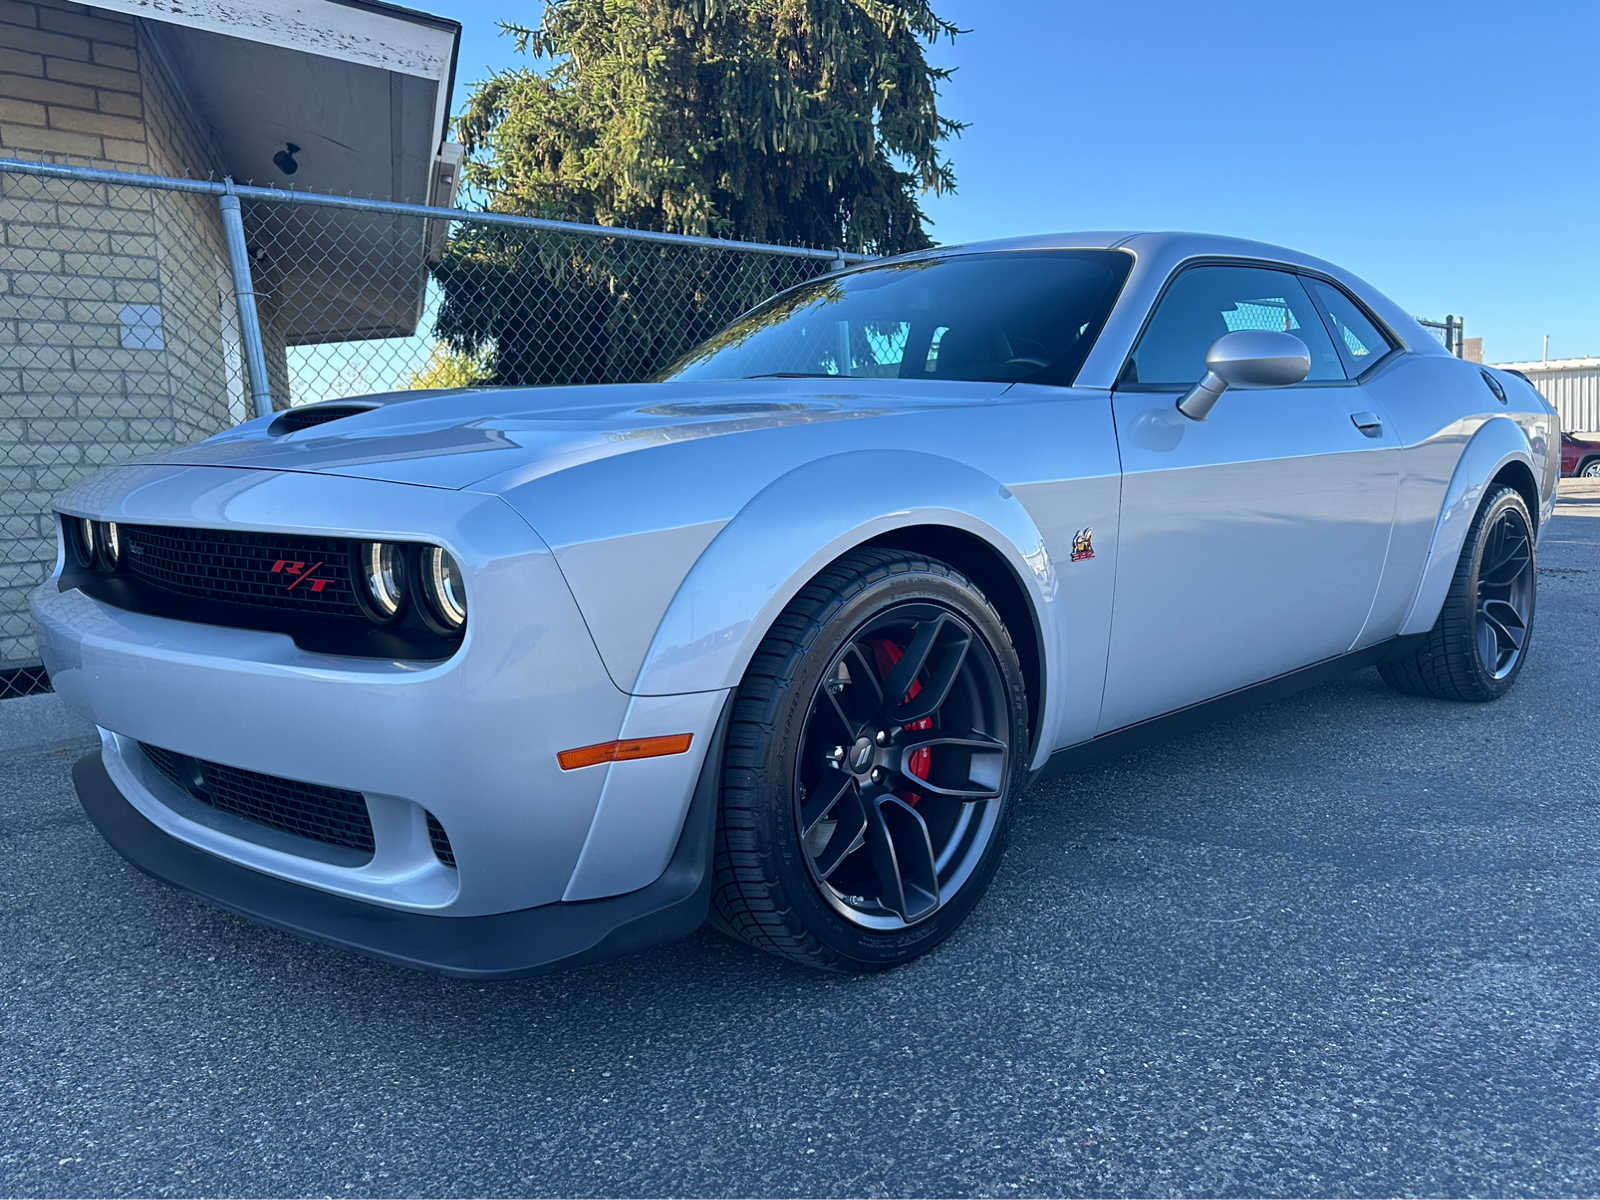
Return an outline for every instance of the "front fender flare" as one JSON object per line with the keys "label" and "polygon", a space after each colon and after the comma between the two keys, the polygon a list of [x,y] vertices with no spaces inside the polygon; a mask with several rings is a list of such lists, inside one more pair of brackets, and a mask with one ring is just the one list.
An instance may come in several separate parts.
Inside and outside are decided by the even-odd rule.
{"label": "front fender flare", "polygon": [[1467,533],[1491,482],[1509,462],[1522,462],[1537,479],[1528,440],[1522,428],[1510,418],[1501,416],[1486,420],[1470,438],[1458,461],[1439,514],[1420,582],[1411,607],[1399,631],[1401,635],[1425,633],[1436,623],[1464,546]]}
{"label": "front fender flare", "polygon": [[[1041,680],[1055,678],[1061,653],[1051,617],[1058,581],[1041,532],[1015,493],[977,469],[938,455],[911,451],[855,451],[812,461],[782,476],[754,496],[715,537],[689,571],[658,626],[633,691],[644,696],[736,688],[767,629],[802,587],[830,562],[860,544],[901,527],[945,525],[980,537],[1003,556],[1024,588],[1041,634]],[[1045,687],[1042,728],[1051,728],[1053,688]]]}

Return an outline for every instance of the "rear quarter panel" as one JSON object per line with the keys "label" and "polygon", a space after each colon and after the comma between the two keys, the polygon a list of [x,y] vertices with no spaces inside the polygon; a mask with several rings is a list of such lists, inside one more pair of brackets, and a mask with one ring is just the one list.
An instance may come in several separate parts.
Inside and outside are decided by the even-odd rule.
{"label": "rear quarter panel", "polygon": [[1549,469],[1559,448],[1553,416],[1537,395],[1513,376],[1498,375],[1508,399],[1502,404],[1484,380],[1484,367],[1446,355],[1403,356],[1387,368],[1379,368],[1365,385],[1401,444],[1401,469],[1390,551],[1368,629],[1378,635],[1427,631],[1436,619],[1470,524],[1490,480],[1510,461],[1521,461],[1528,467],[1540,489],[1540,525],[1553,507],[1553,488],[1548,486]]}

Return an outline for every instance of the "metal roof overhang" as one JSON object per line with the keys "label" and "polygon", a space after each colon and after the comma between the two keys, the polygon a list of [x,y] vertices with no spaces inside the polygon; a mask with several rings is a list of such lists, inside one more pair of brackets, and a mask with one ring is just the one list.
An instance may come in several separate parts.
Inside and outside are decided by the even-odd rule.
{"label": "metal roof overhang", "polygon": [[[449,204],[453,200],[460,155],[445,143],[460,27],[455,21],[369,0],[93,0],[95,6],[144,18],[198,125],[209,137],[213,169],[244,182],[418,204]],[[380,217],[345,209],[254,204],[245,205],[258,286],[276,325],[291,345],[412,334],[420,317],[425,286],[426,222],[414,218]],[[290,142],[300,148],[291,178],[273,160]]]}

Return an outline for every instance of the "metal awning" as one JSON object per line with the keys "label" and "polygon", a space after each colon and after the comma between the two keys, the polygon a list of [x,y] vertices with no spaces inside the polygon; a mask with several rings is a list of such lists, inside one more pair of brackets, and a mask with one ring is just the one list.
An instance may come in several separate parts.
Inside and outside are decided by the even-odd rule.
{"label": "metal awning", "polygon": [[[95,6],[144,18],[197,126],[207,133],[213,170],[242,182],[418,204],[452,204],[460,166],[459,148],[446,142],[460,25],[456,21],[369,0],[94,0]],[[286,239],[246,208],[258,281],[290,345],[312,344],[337,338],[403,336],[414,332],[421,312],[426,275],[426,223],[412,219],[376,220],[358,212],[327,208],[295,210],[294,247],[273,245]],[[277,159],[294,145],[292,175]],[[323,248],[310,264],[307,246]]]}

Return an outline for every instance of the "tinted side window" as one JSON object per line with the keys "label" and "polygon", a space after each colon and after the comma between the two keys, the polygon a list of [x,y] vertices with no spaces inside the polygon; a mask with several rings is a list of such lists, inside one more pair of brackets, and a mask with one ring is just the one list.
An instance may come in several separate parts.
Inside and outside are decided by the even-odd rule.
{"label": "tinted side window", "polygon": [[1328,318],[1335,335],[1335,342],[1350,378],[1356,377],[1395,348],[1393,344],[1342,289],[1318,279],[1308,279],[1307,284],[1319,307]]}
{"label": "tinted side window", "polygon": [[1345,371],[1324,326],[1298,278],[1288,272],[1252,267],[1204,266],[1184,270],[1167,289],[1134,353],[1127,383],[1191,386],[1205,373],[1205,357],[1213,341],[1229,332],[1244,329],[1288,331],[1306,343],[1311,359],[1310,381],[1344,380]]}

